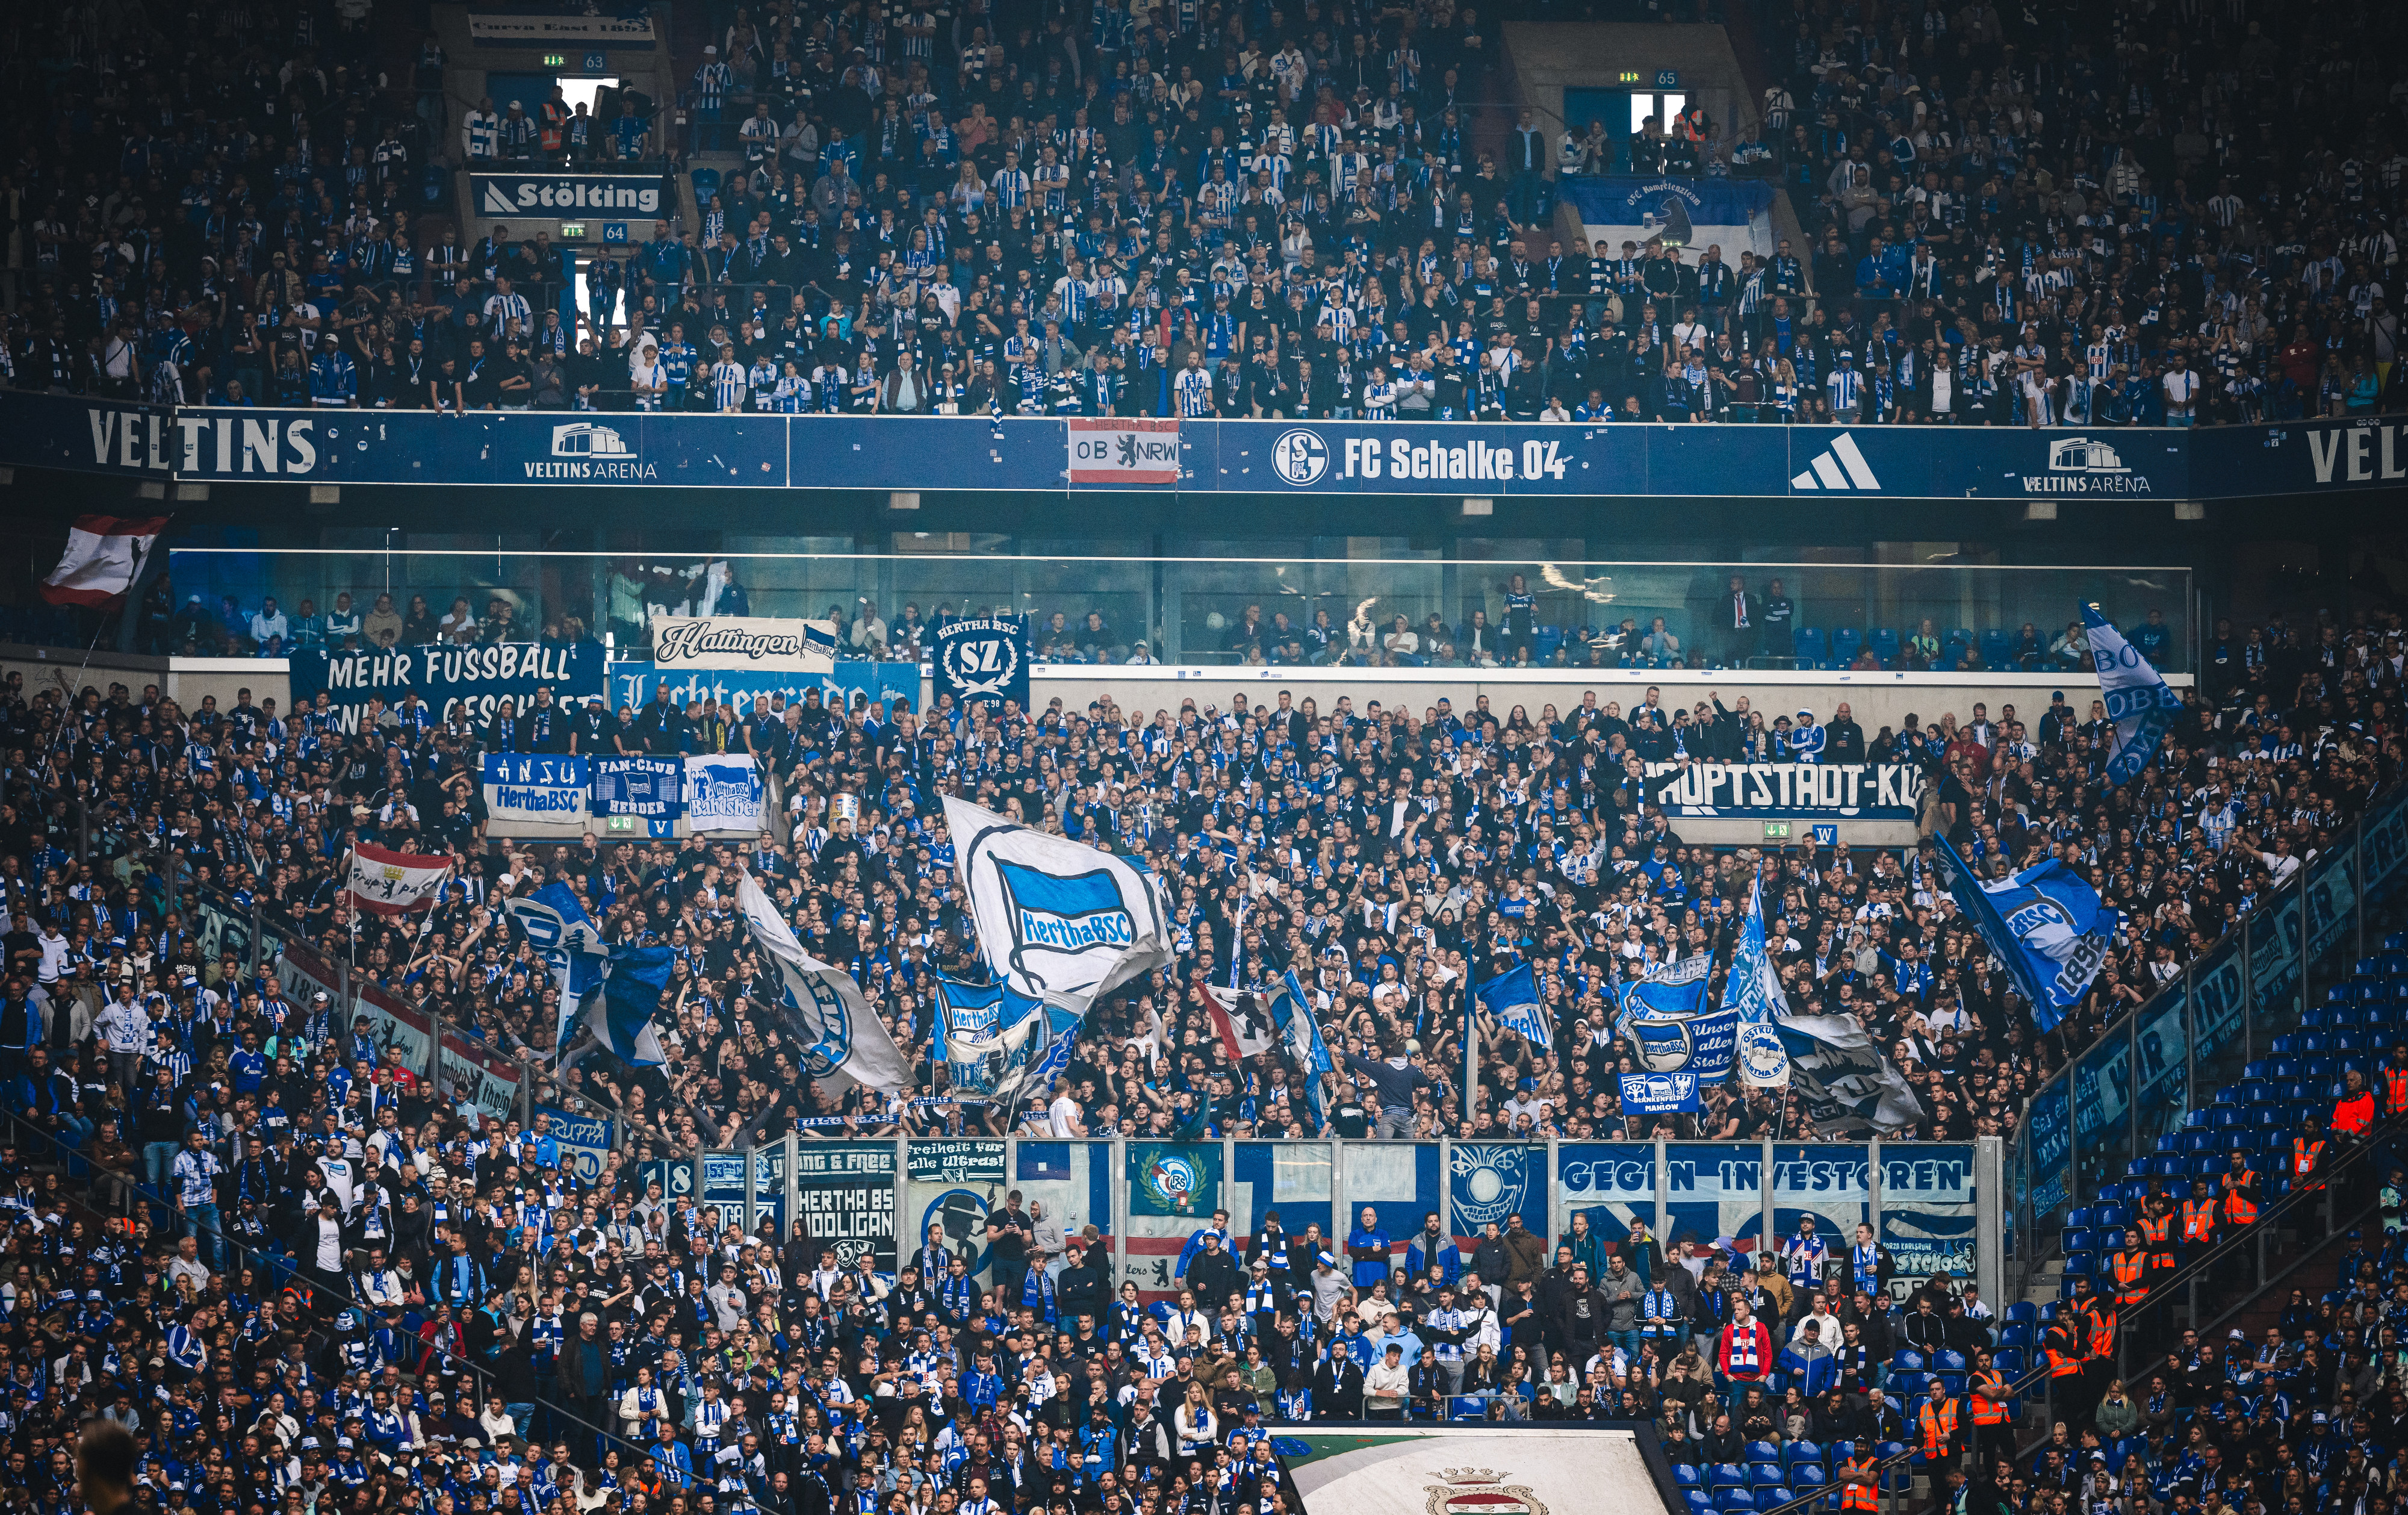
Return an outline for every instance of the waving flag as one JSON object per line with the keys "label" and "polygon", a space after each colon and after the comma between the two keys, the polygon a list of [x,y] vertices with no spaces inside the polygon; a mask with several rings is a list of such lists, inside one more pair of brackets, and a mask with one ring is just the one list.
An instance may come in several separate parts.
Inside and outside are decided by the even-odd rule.
{"label": "waving flag", "polygon": [[1847,1015],[1788,1017],[1778,1023],[1796,1089],[1804,1097],[1808,1115],[1821,1130],[1838,1130],[1869,1124],[1882,1133],[1897,1131],[1928,1118],[1930,1113],[1896,1064],[1882,1051],[1854,1017]]}
{"label": "waving flag", "polygon": [[2103,905],[2096,890],[2063,862],[2052,858],[2008,878],[1990,882],[1980,880],[1944,837],[1935,836],[1938,865],[1951,894],[2030,1003],[2035,1022],[2042,1033],[2054,1028],[2083,996],[2116,941],[2121,923],[2120,912]]}
{"label": "waving flag", "polygon": [[999,987],[964,984],[939,974],[937,978],[937,1017],[940,1044],[951,1072],[951,1088],[959,1095],[982,1097],[991,1093],[996,1077],[1002,1070],[996,1059],[980,1055],[978,1046],[994,1043],[1003,993]]}
{"label": "waving flag", "polygon": [[353,907],[373,915],[391,916],[409,915],[431,907],[454,862],[449,856],[422,856],[394,851],[361,842],[352,850],[346,894]]}
{"label": "waving flag", "polygon": [[849,974],[807,954],[759,884],[748,873],[740,875],[737,899],[754,941],[764,949],[779,977],[783,1009],[797,1021],[805,1042],[801,1060],[806,1074],[840,1090],[856,1085],[896,1095],[911,1083],[911,1070],[856,981]]}
{"label": "waving flag", "polygon": [[979,1046],[979,1055],[1001,1054],[1006,1070],[996,1087],[997,1097],[1007,1099],[1040,1083],[1046,1069],[1067,1061],[1068,1041],[1096,998],[1175,959],[1168,909],[1158,879],[1130,859],[1034,830],[958,799],[946,797],[943,804],[961,886],[968,902],[979,952],[1004,993],[994,1044]]}
{"label": "waving flag", "polygon": [[1552,1020],[1541,1005],[1533,970],[1526,961],[1476,987],[1474,995],[1478,1009],[1493,1017],[1502,1027],[1516,1032],[1541,1049],[1552,1048]]}
{"label": "waving flag", "polygon": [[568,885],[554,881],[531,894],[504,901],[504,910],[521,927],[538,957],[550,971],[559,993],[559,1012],[554,1056],[566,1050],[583,998],[603,977],[609,962],[608,947]]}
{"label": "waving flag", "polygon": [[83,515],[73,522],[62,558],[38,590],[48,602],[99,608],[113,604],[129,593],[156,541],[168,525],[166,517],[126,518],[104,515]]}
{"label": "waving flag", "polygon": [[1737,1016],[1735,1065],[1742,1081],[1751,1087],[1780,1087],[1789,1083],[1789,1060],[1774,1022],[1789,1014],[1784,993],[1768,949],[1761,900],[1761,873],[1752,884],[1748,907],[1725,986],[1722,1008]]}
{"label": "waving flag", "polygon": [[1323,1124],[1324,1093],[1322,1076],[1334,1071],[1334,1060],[1322,1035],[1312,1003],[1292,969],[1268,991],[1268,1003],[1278,1035],[1304,1077],[1308,1106],[1317,1132]]}
{"label": "waving flag", "polygon": [[623,945],[610,950],[608,974],[598,990],[587,995],[585,1023],[602,1046],[629,1063],[639,1066],[655,1065],[665,1060],[653,1024],[666,1007],[663,1003],[673,960],[669,947]]}
{"label": "waving flag", "polygon": [[2182,702],[2147,661],[2103,615],[2096,603],[2083,607],[2089,646],[2100,682],[2108,714],[2116,730],[2115,745],[2107,766],[2107,778],[2114,784],[2127,783],[2146,766],[2162,738],[2183,708]]}

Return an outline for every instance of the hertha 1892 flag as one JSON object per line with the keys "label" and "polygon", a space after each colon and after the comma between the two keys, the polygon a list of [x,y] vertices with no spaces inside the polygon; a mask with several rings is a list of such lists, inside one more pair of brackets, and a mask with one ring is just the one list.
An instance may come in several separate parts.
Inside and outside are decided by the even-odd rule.
{"label": "hertha 1892 flag", "polygon": [[394,852],[362,842],[353,848],[347,893],[354,906],[370,914],[391,916],[408,915],[430,907],[452,867],[452,858]]}
{"label": "hertha 1892 flag", "polygon": [[128,593],[167,522],[164,517],[125,518],[88,514],[75,520],[59,564],[40,586],[41,597],[51,603],[100,607],[110,606]]}

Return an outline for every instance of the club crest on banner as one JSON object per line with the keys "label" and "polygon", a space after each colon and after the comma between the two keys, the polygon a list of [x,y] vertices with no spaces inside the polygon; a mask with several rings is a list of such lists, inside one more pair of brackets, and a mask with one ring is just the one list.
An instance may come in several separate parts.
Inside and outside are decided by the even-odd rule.
{"label": "club crest on banner", "polygon": [[1528,1486],[1505,1482],[1512,1475],[1483,1468],[1451,1468],[1434,1471],[1430,1476],[1440,1481],[1425,1486],[1427,1496],[1425,1515],[1548,1515],[1548,1508],[1536,1498]]}
{"label": "club crest on banner", "polygon": [[1477,1228],[1494,1222],[1501,1227],[1509,1215],[1521,1213],[1527,1190],[1528,1150],[1523,1147],[1488,1144],[1456,1144],[1452,1147],[1450,1197],[1459,1221]]}
{"label": "club crest on banner", "polygon": [[1196,1214],[1205,1176],[1192,1161],[1176,1153],[1157,1153],[1141,1169],[1140,1183],[1146,1198],[1161,1209],[1184,1214]]}
{"label": "club crest on banner", "polygon": [[802,1048],[801,1059],[805,1073],[815,1078],[827,1076],[842,1065],[851,1050],[853,1038],[849,1011],[838,993],[815,976],[802,977],[801,986],[812,1003],[807,1008],[796,996],[796,975],[780,975],[782,1002],[807,1027],[817,1026],[817,1038]]}
{"label": "club crest on banner", "polygon": [[1058,876],[1000,858],[996,865],[1007,900],[1013,940],[1013,966],[1034,984],[1044,984],[1044,975],[1032,970],[1026,959],[1033,953],[1050,953],[1075,956],[1096,951],[1114,954],[1124,951],[1135,941],[1136,922],[1124,905],[1120,887],[1110,872],[1100,871]]}
{"label": "club crest on banner", "polygon": [[1753,1087],[1770,1087],[1786,1084],[1789,1077],[1789,1058],[1777,1028],[1769,1024],[1743,1024],[1739,1029],[1736,1050],[1737,1062],[1743,1080]]}
{"label": "club crest on banner", "polygon": [[987,1199],[973,1190],[959,1188],[945,1190],[925,1207],[918,1235],[924,1239],[931,1228],[939,1230],[953,1251],[964,1259],[967,1273],[974,1277],[986,1267],[990,1256],[984,1244],[986,1217],[990,1208]]}

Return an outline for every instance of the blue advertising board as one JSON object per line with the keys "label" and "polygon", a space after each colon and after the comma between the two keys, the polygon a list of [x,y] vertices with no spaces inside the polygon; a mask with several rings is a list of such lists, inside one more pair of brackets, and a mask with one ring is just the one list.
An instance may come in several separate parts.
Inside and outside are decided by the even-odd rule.
{"label": "blue advertising board", "polygon": [[1146,483],[1072,479],[1069,422],[1048,417],[907,417],[637,412],[351,411],[153,407],[11,390],[0,394],[0,465],[106,473],[156,480],[467,486],[625,485],[1023,492],[1084,488],[1259,494],[1629,496],[1813,499],[1834,498],[2124,500],[2222,499],[2393,489],[2408,479],[2408,425],[2397,420],[2315,420],[2245,426],[2061,428],[1203,420],[1180,424],[1178,478]]}

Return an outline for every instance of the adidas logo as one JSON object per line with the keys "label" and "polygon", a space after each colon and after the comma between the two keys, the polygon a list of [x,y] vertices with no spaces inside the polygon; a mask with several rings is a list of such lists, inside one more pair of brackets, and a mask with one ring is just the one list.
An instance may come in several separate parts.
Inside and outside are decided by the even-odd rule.
{"label": "adidas logo", "polygon": [[1843,431],[1828,449],[1813,458],[1809,469],[1791,479],[1792,487],[1806,490],[1879,490],[1883,487],[1851,436]]}

